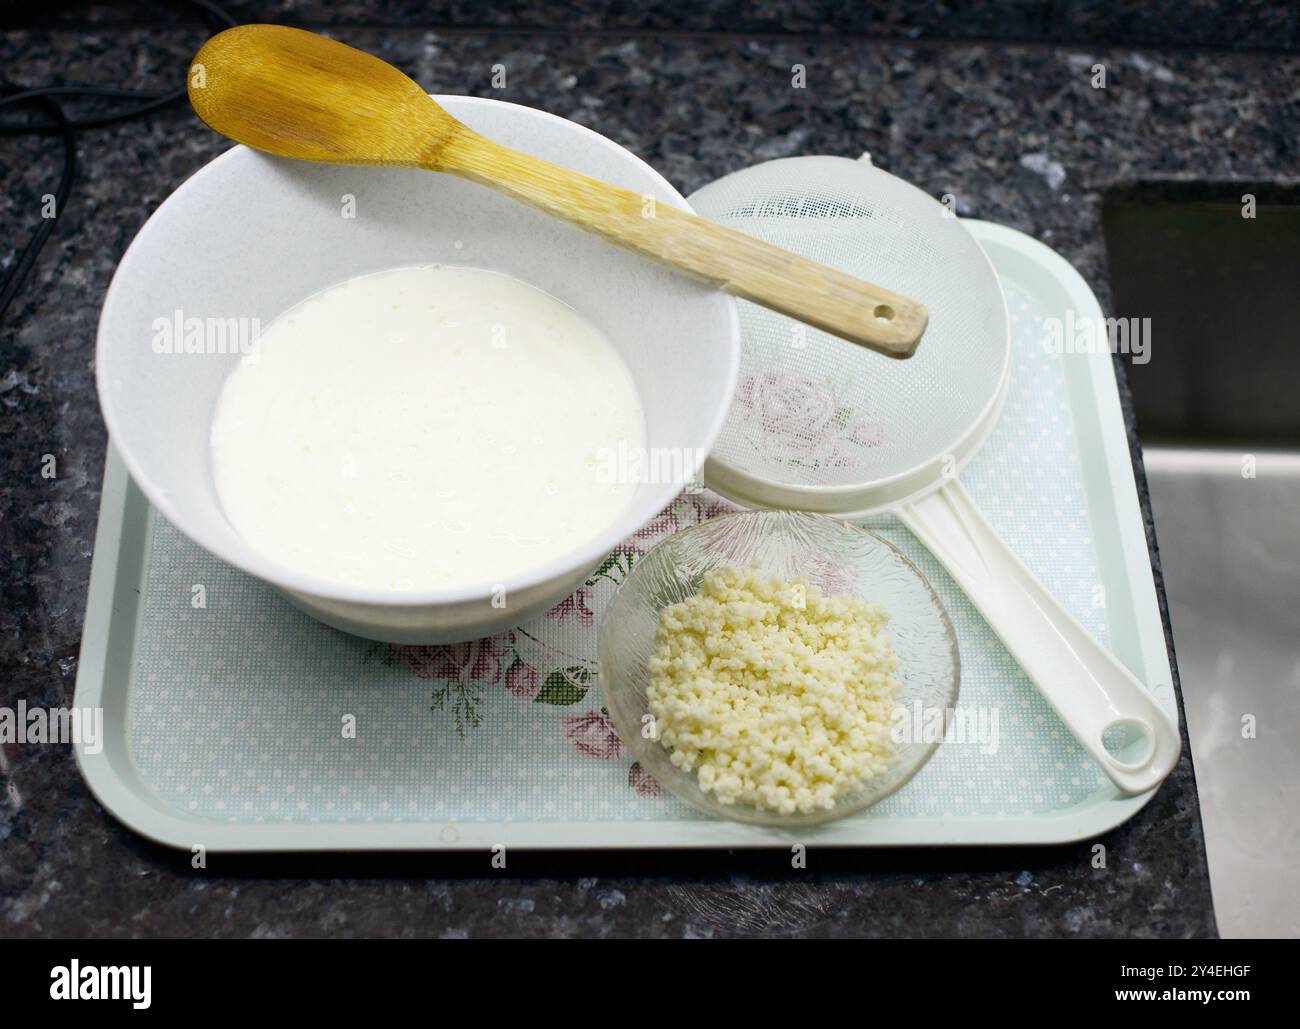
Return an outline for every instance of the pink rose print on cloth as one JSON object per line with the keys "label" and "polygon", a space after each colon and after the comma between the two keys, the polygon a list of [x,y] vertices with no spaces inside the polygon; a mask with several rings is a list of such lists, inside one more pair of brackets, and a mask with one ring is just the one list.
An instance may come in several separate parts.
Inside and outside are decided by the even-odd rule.
{"label": "pink rose print on cloth", "polygon": [[601,710],[578,716],[567,716],[562,720],[564,736],[569,739],[580,753],[601,760],[610,760],[619,756],[622,751],[622,743],[614,730],[608,715],[605,711]]}
{"label": "pink rose print on cloth", "polygon": [[642,555],[661,540],[682,530],[713,518],[732,513],[738,508],[711,494],[686,494],[681,495],[645,526],[628,539],[625,546]]}
{"label": "pink rose print on cloth", "polygon": [[650,799],[660,796],[662,788],[658,781],[651,776],[639,763],[634,763],[629,770],[628,784],[639,797]]}
{"label": "pink rose print on cloth", "polygon": [[754,445],[778,460],[816,469],[826,467],[847,468],[861,463],[860,449],[878,446],[883,440],[883,426],[863,418],[850,407],[840,405],[831,385],[785,373],[762,372],[745,376],[738,385],[732,411],[743,419],[745,429]]}
{"label": "pink rose print on cloth", "polygon": [[486,638],[463,643],[433,646],[389,645],[387,663],[395,659],[420,678],[433,682],[429,710],[450,716],[459,736],[482,724],[481,692],[484,687],[494,685],[502,680],[510,639]]}
{"label": "pink rose print on cloth", "polygon": [[440,680],[463,684],[476,683],[491,685],[500,681],[503,672],[502,659],[508,652],[508,647],[496,638],[485,638],[468,642],[434,646],[416,646],[394,645],[389,649],[413,672],[422,679]]}
{"label": "pink rose print on cloth", "polygon": [[517,658],[506,673],[506,685],[509,692],[516,698],[527,701],[534,700],[539,694],[541,687],[541,678],[539,670]]}
{"label": "pink rose print on cloth", "polygon": [[579,587],[575,592],[546,613],[546,617],[551,619],[576,621],[579,625],[590,626],[594,625],[595,613],[590,609],[591,591],[589,586],[584,585]]}

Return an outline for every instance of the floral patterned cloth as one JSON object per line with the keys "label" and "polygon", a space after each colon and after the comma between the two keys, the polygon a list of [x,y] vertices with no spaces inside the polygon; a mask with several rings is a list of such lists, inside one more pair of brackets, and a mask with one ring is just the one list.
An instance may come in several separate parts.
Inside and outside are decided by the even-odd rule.
{"label": "floral patterned cloth", "polygon": [[[602,562],[583,585],[534,623],[491,638],[438,646],[378,645],[385,663],[407,669],[417,677],[432,682],[431,709],[450,718],[461,735],[481,725],[479,708],[483,690],[502,689],[521,702],[582,711],[542,720],[546,731],[556,731],[583,757],[599,761],[623,760],[626,751],[605,709],[597,704],[595,653],[575,653],[570,632],[549,639],[546,627],[594,626],[603,607],[640,558],[660,540],[699,523],[735,511],[733,506],[711,495],[687,491],[680,496]],[[628,770],[627,784],[636,796],[652,800],[660,795],[661,786],[635,761]],[[834,569],[827,569],[824,584],[828,585]]]}

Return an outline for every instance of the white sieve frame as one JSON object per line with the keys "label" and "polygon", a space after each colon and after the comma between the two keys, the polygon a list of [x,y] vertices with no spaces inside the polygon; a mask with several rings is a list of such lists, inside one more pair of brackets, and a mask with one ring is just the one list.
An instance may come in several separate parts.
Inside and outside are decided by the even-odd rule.
{"label": "white sieve frame", "polygon": [[[952,443],[910,468],[882,478],[839,485],[817,485],[785,482],[742,469],[709,453],[701,471],[701,479],[706,486],[731,501],[746,507],[799,510],[845,518],[867,517],[923,497],[952,482],[987,439],[1000,418],[1009,386],[1012,350],[1010,312],[999,277],[985,249],[955,214],[952,219],[973,245],[987,282],[999,297],[1002,327],[1001,365],[995,386],[983,408]],[[856,159],[880,174],[892,175],[874,164],[868,152]],[[925,345],[924,333],[917,349]]]}
{"label": "white sieve frame", "polygon": [[[1011,323],[1005,292],[986,252],[973,235],[983,266],[998,292],[1002,316],[1002,359],[997,384],[983,409],[956,441],[929,459],[894,475],[868,482],[834,486],[823,486],[787,483],[745,471],[709,455],[702,469],[703,484],[730,501],[746,507],[799,510],[845,518],[863,517],[888,511],[906,502],[924,497],[956,477],[990,436],[1001,415],[1009,387],[1011,360]],[[945,473],[944,465],[947,458],[953,459]],[[919,346],[926,345],[923,335]],[[971,235],[962,223],[961,229]]]}

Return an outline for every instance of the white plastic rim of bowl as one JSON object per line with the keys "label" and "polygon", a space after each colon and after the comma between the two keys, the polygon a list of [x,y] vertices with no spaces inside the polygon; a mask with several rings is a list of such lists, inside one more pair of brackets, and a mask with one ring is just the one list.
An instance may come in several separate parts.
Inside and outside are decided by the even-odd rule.
{"label": "white plastic rim of bowl", "polygon": [[[95,378],[111,440],[152,506],[198,544],[226,562],[272,584],[316,617],[345,631],[398,643],[442,643],[475,638],[512,628],[569,595],[603,556],[661,512],[685,483],[639,482],[623,515],[576,550],[507,582],[401,593],[357,588],[304,574],[250,548],[230,526],[220,508],[210,472],[209,434],[216,398],[239,353],[216,353],[209,337],[204,353],[157,353],[152,343],[160,328],[176,319],[208,327],[240,318],[265,324],[309,295],[357,275],[400,266],[438,264],[471,266],[509,273],[568,303],[607,333],[633,374],[646,416],[646,446],[695,455],[709,451],[718,436],[734,389],[739,363],[739,328],[734,300],[468,181],[418,170],[317,165],[276,159],[238,145],[201,168],[156,210],[125,253],[106,296],[98,331]],[[631,152],[589,129],[551,114],[494,99],[436,96],[449,112],[489,138],[681,208],[690,206],[665,179]]]}
{"label": "white plastic rim of bowl", "polygon": [[[910,469],[880,481],[843,488],[791,485],[710,461],[705,468],[705,483],[729,499],[749,507],[793,508],[851,518],[891,512],[937,557],[1078,741],[1122,793],[1132,796],[1156,788],[1173,769],[1181,751],[1180,731],[1134,674],[1095,639],[1030,572],[979,510],[957,476],[989,436],[1001,412],[1009,381],[1011,339],[1006,300],[992,265],[982,252],[974,265],[986,289],[996,291],[1002,306],[1001,325],[989,341],[988,352],[1002,361],[995,388],[956,441]],[[1060,256],[1018,231],[979,222],[980,236],[1051,268],[1058,282],[1066,283],[1070,295],[1062,300],[1083,320],[1102,321],[1101,309],[1079,274]]]}

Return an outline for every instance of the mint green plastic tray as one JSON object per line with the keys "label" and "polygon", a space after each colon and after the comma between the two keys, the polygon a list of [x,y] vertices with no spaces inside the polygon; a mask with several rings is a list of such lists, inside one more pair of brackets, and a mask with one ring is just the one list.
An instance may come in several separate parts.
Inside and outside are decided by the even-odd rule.
{"label": "mint green plastic tray", "polygon": [[[151,510],[109,448],[75,703],[105,709],[103,752],[76,751],[82,772],[99,801],[128,827],[168,845],[223,850],[559,848],[1037,844],[1096,836],[1132,816],[1151,796],[1122,798],[1082,750],[934,559],[893,519],[866,522],[900,546],[932,580],[956,626],[964,671],[957,721],[971,731],[947,740],[911,784],[863,815],[797,834],[707,819],[680,804],[634,766],[604,718],[595,670],[595,635],[600,613],[636,556],[662,535],[731,507],[708,491],[684,495],[645,531],[607,559],[582,589],[556,611],[503,636],[448,648],[397,648],[349,637],[313,621],[269,589],[200,550]],[[963,475],[964,486],[1029,567],[1100,641],[1112,648],[1175,718],[1177,709],[1110,355],[1055,355],[1041,345],[1043,318],[1101,317],[1095,297],[1074,270],[1050,249],[1011,229],[968,221],[993,262],[1008,294],[1014,334],[1012,379],[1002,419]]]}

